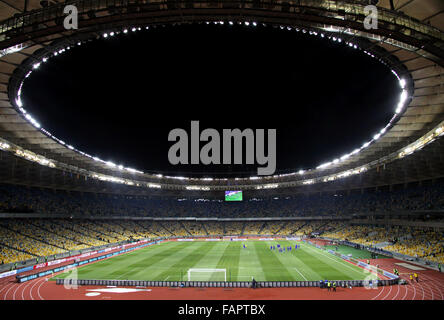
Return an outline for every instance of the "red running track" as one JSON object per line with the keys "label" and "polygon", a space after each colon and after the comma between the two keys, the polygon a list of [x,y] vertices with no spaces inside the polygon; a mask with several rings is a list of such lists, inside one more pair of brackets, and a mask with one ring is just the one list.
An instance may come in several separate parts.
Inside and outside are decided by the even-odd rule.
{"label": "red running track", "polygon": [[[337,288],[337,292],[329,292],[325,289],[315,288],[271,288],[257,289],[191,288],[127,288],[132,290],[137,289],[142,291],[117,293],[113,292],[100,292],[96,289],[115,289],[96,286],[80,286],[76,288],[66,288],[62,285],[56,285],[54,281],[47,281],[53,275],[18,284],[13,276],[0,280],[0,300],[444,300],[444,274],[433,270],[417,271],[419,282],[410,283],[409,274],[415,271],[400,266],[396,266],[404,279],[408,280],[409,284],[380,287],[375,289],[359,288]],[[402,261],[392,259],[377,259],[370,262],[378,265],[384,269],[389,271],[393,269],[394,263]],[[85,294],[96,294],[90,297]]]}

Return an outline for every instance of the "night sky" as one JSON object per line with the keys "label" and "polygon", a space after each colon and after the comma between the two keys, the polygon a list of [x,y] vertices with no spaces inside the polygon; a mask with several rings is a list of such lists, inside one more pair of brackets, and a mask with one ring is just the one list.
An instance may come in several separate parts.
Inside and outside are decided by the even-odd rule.
{"label": "night sky", "polygon": [[225,165],[169,165],[168,150],[173,143],[168,141],[168,132],[175,128],[182,128],[190,133],[190,120],[199,120],[201,130],[208,128],[222,129],[251,128],[277,129],[277,172],[312,168],[350,152],[359,147],[387,124],[399,99],[399,87],[395,78],[388,68],[366,55],[343,44],[299,33],[267,27],[254,27],[219,25],[194,25],[169,27],[138,31],[98,40],[70,50],[44,64],[25,81],[23,92],[24,107],[50,132],[74,147],[104,160],[149,172],[192,173],[196,175],[203,172],[226,175],[250,172],[255,174],[257,166]]}

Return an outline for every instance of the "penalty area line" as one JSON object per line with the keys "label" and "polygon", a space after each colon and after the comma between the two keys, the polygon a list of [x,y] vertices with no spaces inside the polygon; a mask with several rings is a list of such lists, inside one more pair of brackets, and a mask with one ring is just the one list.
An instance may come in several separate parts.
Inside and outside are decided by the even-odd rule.
{"label": "penalty area line", "polygon": [[303,277],[305,281],[309,281],[308,280],[297,268],[292,268],[294,269]]}

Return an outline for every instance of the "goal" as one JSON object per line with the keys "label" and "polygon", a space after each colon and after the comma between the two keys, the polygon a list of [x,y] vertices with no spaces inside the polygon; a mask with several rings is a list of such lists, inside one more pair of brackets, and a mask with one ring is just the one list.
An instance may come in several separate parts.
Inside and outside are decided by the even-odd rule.
{"label": "goal", "polygon": [[188,281],[227,281],[226,274],[226,269],[201,268],[192,268],[187,271],[188,277]]}

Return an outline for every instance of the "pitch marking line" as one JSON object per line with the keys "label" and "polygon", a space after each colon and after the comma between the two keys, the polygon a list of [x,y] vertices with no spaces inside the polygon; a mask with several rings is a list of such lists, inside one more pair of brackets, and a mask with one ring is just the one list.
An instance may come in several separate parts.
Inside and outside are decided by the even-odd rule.
{"label": "pitch marking line", "polygon": [[294,269],[303,277],[305,281],[308,281],[306,277],[296,268],[292,268]]}
{"label": "pitch marking line", "polygon": [[[319,253],[323,255],[327,258],[352,270],[355,272],[360,274],[360,276],[362,276],[361,272],[355,269],[348,265],[341,259],[341,261],[334,259],[323,252],[319,250]],[[311,248],[310,246],[306,246],[309,248],[313,250],[315,250],[315,248]],[[338,259],[340,259],[339,257]]]}
{"label": "pitch marking line", "polygon": [[117,277],[116,278],[115,280],[124,280],[126,279],[121,279],[122,277],[127,275],[128,274],[132,272],[134,272],[134,270],[130,270]]}

